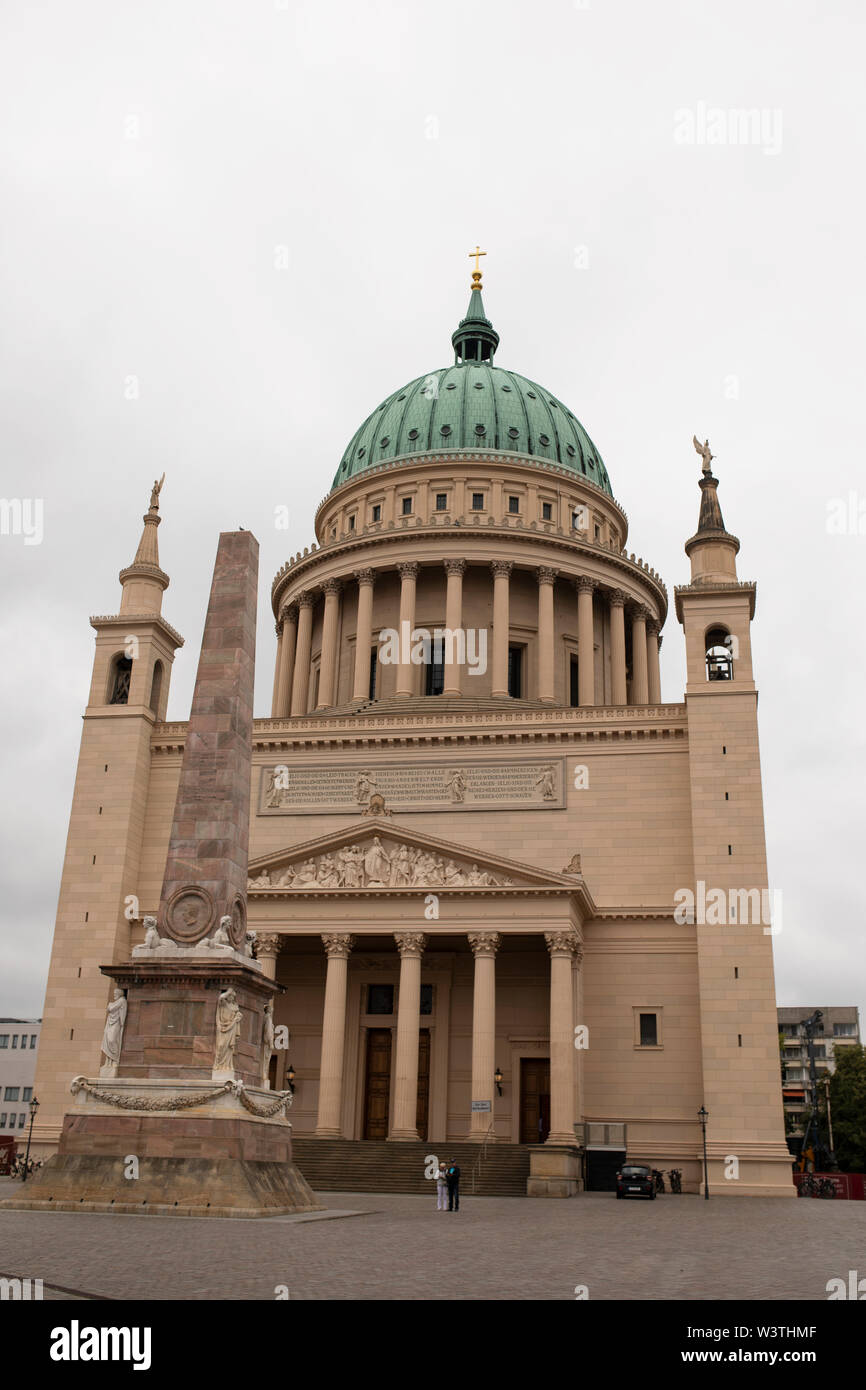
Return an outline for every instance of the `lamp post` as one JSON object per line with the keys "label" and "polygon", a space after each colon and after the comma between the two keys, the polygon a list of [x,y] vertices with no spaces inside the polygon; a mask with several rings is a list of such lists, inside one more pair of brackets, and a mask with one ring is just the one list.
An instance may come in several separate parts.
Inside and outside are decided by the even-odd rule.
{"label": "lamp post", "polygon": [[296,1074],[293,1066],[289,1064],[286,1076],[287,1088],[293,1097],[295,1089],[294,1083]]}
{"label": "lamp post", "polygon": [[503,1074],[500,1068],[497,1065],[494,1075],[494,1081],[497,1088],[498,1095],[501,1097],[503,1093],[502,1088]]}
{"label": "lamp post", "polygon": [[705,1199],[709,1200],[708,1179],[708,1166],[706,1140],[706,1128],[708,1117],[708,1113],[703,1104],[698,1112],[698,1117],[702,1126],[703,1142],[704,1187],[705,1188],[704,1195]]}
{"label": "lamp post", "polygon": [[29,1106],[30,1114],[30,1122],[25,1157],[24,1169],[22,1177],[22,1182],[26,1181],[27,1177],[33,1125],[39,1106],[38,1099],[34,1096],[31,1101]]}

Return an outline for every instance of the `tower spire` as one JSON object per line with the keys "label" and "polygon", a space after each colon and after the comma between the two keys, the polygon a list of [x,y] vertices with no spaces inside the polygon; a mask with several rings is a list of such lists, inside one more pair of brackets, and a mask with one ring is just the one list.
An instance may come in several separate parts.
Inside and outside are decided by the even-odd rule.
{"label": "tower spire", "polygon": [[499,343],[499,336],[484,311],[481,289],[482,273],[479,267],[480,257],[488,254],[477,247],[468,255],[475,260],[475,268],[473,272],[470,300],[466,315],[460,322],[451,339],[455,354],[455,363],[466,362],[491,362]]}
{"label": "tower spire", "polygon": [[697,532],[685,543],[685,550],[691,561],[693,582],[704,582],[721,579],[736,579],[736,556],[740,547],[739,540],[726,530],[718,497],[719,481],[710,470],[713,457],[706,439],[703,445],[693,436],[694,447],[702,459],[702,472],[699,482],[701,497]]}
{"label": "tower spire", "polygon": [[121,613],[127,612],[160,614],[163,593],[170,583],[169,576],[160,568],[157,532],[161,519],[159,512],[159,497],[165,478],[164,472],[161,479],[153,483],[149,509],[143,517],[144,526],[135,556],[131,565],[121,571],[119,577],[123,591],[120,608]]}

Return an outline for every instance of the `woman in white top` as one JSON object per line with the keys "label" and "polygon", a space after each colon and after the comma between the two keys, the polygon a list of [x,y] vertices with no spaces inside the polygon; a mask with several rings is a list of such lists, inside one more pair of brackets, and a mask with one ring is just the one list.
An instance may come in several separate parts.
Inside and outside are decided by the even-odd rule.
{"label": "woman in white top", "polygon": [[437,1188],[437,1210],[447,1210],[447,1190],[445,1166],[439,1164],[435,1175]]}

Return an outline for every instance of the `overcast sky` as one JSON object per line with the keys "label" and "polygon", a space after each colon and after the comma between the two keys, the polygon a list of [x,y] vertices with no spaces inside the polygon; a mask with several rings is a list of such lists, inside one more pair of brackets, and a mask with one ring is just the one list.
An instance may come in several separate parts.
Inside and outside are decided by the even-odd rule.
{"label": "overcast sky", "polygon": [[[267,593],[276,568],[313,538],[312,519],[354,430],[391,390],[451,360],[450,334],[467,307],[472,246],[484,247],[485,306],[502,338],[497,362],[542,382],[574,410],[598,446],[631,526],[629,545],[663,575],[672,598],[662,654],[663,698],[683,699],[683,637],[673,612],[673,586],[690,578],[683,543],[697,525],[699,464],[691,436],[710,437],[726,526],[741,538],[739,577],[759,582],[754,640],[771,887],[783,891],[783,929],[775,942],[779,1004],[866,1004],[863,940],[864,578],[866,492],[859,440],[864,358],[864,13],[859,0],[660,0],[441,1],[435,7],[384,0],[180,0],[4,2],[0,40],[2,191],[2,496],[45,500],[42,544],[0,535],[3,753],[0,1014],[40,1014],[94,639],[88,616],[118,611],[118,570],[133,559],[153,478],[164,472],[160,559],[172,578],[163,613],[187,640],[173,668],[169,718],[187,719],[217,536],[220,529],[252,528],[262,545],[256,715],[269,714],[275,640]],[[855,511],[840,535],[827,530],[836,498]],[[290,507],[290,531],[275,529],[278,506]],[[760,113],[745,129],[731,113]]]}

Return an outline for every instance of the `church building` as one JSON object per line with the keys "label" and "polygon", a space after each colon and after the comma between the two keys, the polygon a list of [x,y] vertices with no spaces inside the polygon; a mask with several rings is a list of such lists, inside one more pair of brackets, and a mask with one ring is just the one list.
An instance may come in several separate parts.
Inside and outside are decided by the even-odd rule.
{"label": "church building", "polygon": [[[300,1167],[316,1147],[341,1143],[347,1156],[369,1144],[533,1147],[531,1195],[572,1195],[582,1189],[593,1144],[660,1169],[680,1168],[686,1191],[702,1189],[704,1113],[710,1188],[714,1195],[794,1195],[783,1121],[751,632],[756,586],[737,577],[738,540],[723,522],[708,444],[701,445],[697,531],[685,542],[691,580],[674,590],[675,619],[685,628],[686,686],[681,703],[662,703],[659,661],[670,596],[659,573],[629,550],[629,524],[598,449],[570,408],[541,385],[499,363],[499,336],[485,312],[477,259],[467,312],[452,336],[453,361],[388,393],[351,438],[313,520],[316,542],[281,565],[270,588],[277,644],[270,716],[254,720],[250,823],[247,919],[264,972],[278,983],[273,1089],[293,1089],[291,1119]],[[99,966],[128,959],[159,903],[187,725],[165,720],[173,660],[184,640],[161,613],[169,578],[158,563],[159,485],[155,486],[135,559],[121,571],[119,612],[91,618],[96,638],[38,1055],[36,1144],[44,1155],[55,1148],[74,1076],[96,1077],[111,985]],[[259,666],[270,674],[273,652],[259,652]]]}

